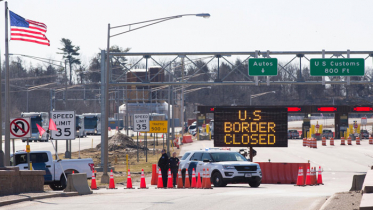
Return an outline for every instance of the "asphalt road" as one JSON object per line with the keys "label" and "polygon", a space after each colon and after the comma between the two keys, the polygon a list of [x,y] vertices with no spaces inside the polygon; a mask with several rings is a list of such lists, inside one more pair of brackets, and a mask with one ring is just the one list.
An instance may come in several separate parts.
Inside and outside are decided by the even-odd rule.
{"label": "asphalt road", "polygon": [[[5,209],[25,209],[36,208],[41,210],[53,208],[57,210],[74,209],[117,209],[121,208],[132,209],[179,209],[183,210],[198,209],[273,209],[277,210],[286,209],[307,209],[312,210],[319,209],[321,205],[325,202],[326,198],[336,192],[347,191],[350,189],[353,175],[359,173],[365,173],[373,163],[373,145],[369,145],[367,140],[363,140],[360,146],[355,145],[351,146],[340,146],[340,141],[337,140],[334,147],[330,146],[321,146],[321,142],[318,142],[318,149],[303,148],[301,140],[289,140],[289,148],[256,148],[258,155],[253,159],[256,161],[267,161],[271,158],[271,162],[306,162],[310,160],[311,166],[320,166],[324,169],[323,178],[325,185],[319,186],[298,187],[291,185],[285,185],[263,184],[258,188],[251,188],[245,184],[241,184],[229,185],[223,188],[215,188],[211,190],[182,189],[158,190],[153,187],[147,190],[125,190],[120,185],[118,190],[104,190],[95,191],[93,195],[64,198],[58,198],[30,201],[3,207]],[[198,141],[191,144],[187,144],[182,147],[181,154],[190,150],[197,150],[213,146],[213,141]],[[134,186],[138,186],[137,182]]]}

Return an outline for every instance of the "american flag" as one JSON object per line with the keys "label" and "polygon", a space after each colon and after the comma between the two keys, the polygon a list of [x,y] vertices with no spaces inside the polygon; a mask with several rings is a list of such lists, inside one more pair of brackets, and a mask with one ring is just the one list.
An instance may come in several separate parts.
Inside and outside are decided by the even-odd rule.
{"label": "american flag", "polygon": [[11,38],[10,40],[15,40],[22,41],[31,42],[39,44],[46,45],[50,46],[50,43],[45,34],[47,31],[47,26],[43,23],[31,20],[26,19],[18,15],[11,11],[9,11],[10,20]]}

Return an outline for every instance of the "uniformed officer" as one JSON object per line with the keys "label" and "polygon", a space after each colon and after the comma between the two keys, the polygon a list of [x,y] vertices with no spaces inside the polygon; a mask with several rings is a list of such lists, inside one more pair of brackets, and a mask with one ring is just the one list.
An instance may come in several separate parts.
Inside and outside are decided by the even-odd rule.
{"label": "uniformed officer", "polygon": [[165,149],[162,149],[162,155],[159,160],[158,163],[159,168],[161,169],[163,184],[164,187],[167,187],[168,170],[169,168],[169,159]]}
{"label": "uniformed officer", "polygon": [[169,160],[169,163],[172,175],[173,175],[173,185],[175,186],[177,183],[177,179],[179,164],[179,160],[176,156],[176,152],[173,152],[172,156]]}

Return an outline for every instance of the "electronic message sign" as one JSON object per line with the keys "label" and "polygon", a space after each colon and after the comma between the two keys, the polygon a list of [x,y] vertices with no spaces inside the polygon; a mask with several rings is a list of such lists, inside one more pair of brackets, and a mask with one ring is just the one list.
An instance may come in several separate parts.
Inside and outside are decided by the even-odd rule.
{"label": "electronic message sign", "polygon": [[214,146],[217,147],[288,147],[287,122],[288,111],[286,107],[281,108],[275,107],[216,107],[214,111]]}

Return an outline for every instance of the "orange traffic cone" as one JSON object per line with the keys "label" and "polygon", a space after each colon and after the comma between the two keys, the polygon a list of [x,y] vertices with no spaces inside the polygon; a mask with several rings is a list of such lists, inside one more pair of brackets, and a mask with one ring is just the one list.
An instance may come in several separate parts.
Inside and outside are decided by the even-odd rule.
{"label": "orange traffic cone", "polygon": [[130,171],[130,169],[128,169],[127,184],[127,189],[134,189],[132,185],[132,181]]}
{"label": "orange traffic cone", "polygon": [[193,167],[192,177],[192,181],[191,188],[196,188],[196,177],[194,168]]}
{"label": "orange traffic cone", "polygon": [[348,145],[352,145],[352,140],[350,136],[349,135],[347,142],[348,140]]}
{"label": "orange traffic cone", "polygon": [[316,181],[316,180],[315,177],[316,179],[315,172],[315,168],[313,167],[311,167],[311,184],[314,185],[315,185]]}
{"label": "orange traffic cone", "polygon": [[196,188],[202,188],[201,177],[200,178],[200,174],[198,171],[198,174]]}
{"label": "orange traffic cone", "polygon": [[202,187],[200,188],[204,188],[206,179],[204,178],[206,178],[205,175],[205,168],[203,168],[202,179]]}
{"label": "orange traffic cone", "polygon": [[314,166],[312,169],[312,184],[315,185],[317,181],[316,179],[315,168]]}
{"label": "orange traffic cone", "polygon": [[157,174],[156,170],[157,166],[158,165],[154,164],[152,166],[152,172],[151,185],[157,185]]}
{"label": "orange traffic cone", "polygon": [[322,173],[321,166],[319,166],[318,176],[317,183],[318,184],[324,185],[322,179]]}
{"label": "orange traffic cone", "polygon": [[158,177],[157,188],[164,188],[163,183],[162,175],[161,170],[160,168],[159,170]]}
{"label": "orange traffic cone", "polygon": [[92,177],[91,186],[91,190],[98,190],[96,182],[96,180],[95,175],[93,170],[92,173]]}
{"label": "orange traffic cone", "polygon": [[149,189],[146,187],[145,174],[144,176],[144,171],[142,168],[141,176],[140,185],[140,189]]}
{"label": "orange traffic cone", "polygon": [[188,169],[186,169],[185,175],[185,179],[184,188],[190,188],[190,183]]}
{"label": "orange traffic cone", "polygon": [[369,144],[373,144],[373,137],[371,137],[373,136],[369,137]]}
{"label": "orange traffic cone", "polygon": [[169,168],[168,173],[168,179],[167,188],[173,188],[173,180],[171,175],[171,171]]}
{"label": "orange traffic cone", "polygon": [[206,176],[205,180],[206,178],[205,185],[203,188],[206,189],[212,189],[211,184],[210,176],[209,171],[208,167],[205,175]]}
{"label": "orange traffic cone", "polygon": [[107,189],[116,189],[115,186],[113,173],[112,169],[110,173],[109,188]]}
{"label": "orange traffic cone", "polygon": [[178,173],[178,177],[177,188],[183,188],[183,182],[181,173],[181,169],[179,169]]}
{"label": "orange traffic cone", "polygon": [[306,182],[305,184],[307,185],[311,185],[310,169],[309,167],[308,167],[307,169]]}
{"label": "orange traffic cone", "polygon": [[299,166],[298,175],[296,186],[304,186],[304,182],[303,169],[304,168],[300,167]]}

